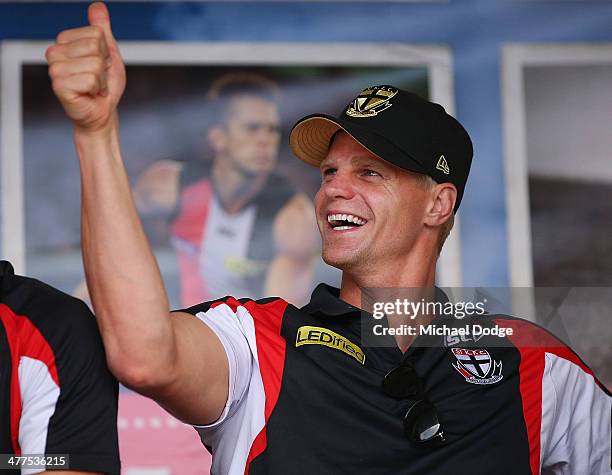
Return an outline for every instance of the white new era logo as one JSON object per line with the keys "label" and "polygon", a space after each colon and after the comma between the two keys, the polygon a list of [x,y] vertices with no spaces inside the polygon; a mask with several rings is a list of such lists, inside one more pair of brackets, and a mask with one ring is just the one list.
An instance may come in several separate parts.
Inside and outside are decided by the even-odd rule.
{"label": "white new era logo", "polygon": [[437,169],[448,175],[450,173],[450,169],[444,155],[441,155],[437,162],[436,169]]}

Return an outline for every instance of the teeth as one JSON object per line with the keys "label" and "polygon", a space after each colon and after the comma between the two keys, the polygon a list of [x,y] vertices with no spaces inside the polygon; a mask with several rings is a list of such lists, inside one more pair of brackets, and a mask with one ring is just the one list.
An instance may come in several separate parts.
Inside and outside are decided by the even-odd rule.
{"label": "teeth", "polygon": [[327,217],[328,222],[337,221],[345,221],[354,223],[358,225],[362,225],[366,223],[367,221],[363,219],[353,215],[349,214],[332,214]]}
{"label": "teeth", "polygon": [[349,226],[336,226],[338,227],[333,227],[334,230],[339,231],[351,229],[351,227]]}

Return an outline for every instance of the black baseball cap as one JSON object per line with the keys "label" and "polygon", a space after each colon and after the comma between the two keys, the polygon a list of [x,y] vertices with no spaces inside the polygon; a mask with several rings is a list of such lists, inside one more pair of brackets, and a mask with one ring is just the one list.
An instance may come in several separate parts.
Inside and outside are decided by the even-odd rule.
{"label": "black baseball cap", "polygon": [[340,130],[344,130],[367,149],[382,159],[406,170],[429,175],[438,183],[450,182],[455,185],[458,193],[454,211],[457,211],[462,198],[473,155],[472,142],[467,132],[457,120],[448,114],[442,106],[428,101],[415,94],[387,85],[369,87],[361,92],[343,111],[338,117],[321,114],[308,115],[297,122],[291,130],[290,144],[294,154],[309,165],[318,166],[327,155],[332,137]]}

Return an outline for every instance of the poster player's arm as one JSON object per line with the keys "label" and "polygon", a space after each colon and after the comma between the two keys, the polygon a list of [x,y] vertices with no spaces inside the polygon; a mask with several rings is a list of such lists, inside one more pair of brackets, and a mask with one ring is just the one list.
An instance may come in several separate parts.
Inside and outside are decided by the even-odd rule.
{"label": "poster player's arm", "polygon": [[[134,200],[139,214],[144,215],[151,213],[170,213],[174,211],[178,203],[180,174],[183,167],[183,163],[175,160],[167,160],[165,159],[154,162],[143,171],[136,180],[132,189]],[[91,300],[87,286],[86,281],[82,280],[74,289],[70,294],[75,297],[85,301],[91,304]]]}
{"label": "poster player's arm", "polygon": [[143,214],[154,213],[170,213],[175,210],[178,203],[180,176],[183,166],[182,162],[174,160],[165,159],[154,162],[150,165],[139,175],[134,184],[133,189],[134,198],[138,211]]}
{"label": "poster player's arm", "polygon": [[221,342],[211,329],[192,315],[185,313],[170,314],[167,296],[157,264],[140,222],[122,160],[119,139],[117,106],[125,87],[125,68],[111,30],[109,14],[104,4],[96,3],[89,6],[88,14],[90,26],[64,31],[59,34],[55,44],[46,51],[53,90],[74,125],[74,138],[80,165],[82,188],[81,224],[84,265],[88,285],[111,371],[127,386],[153,398],[175,415],[186,422],[204,424],[216,420],[223,411],[228,395],[228,361]]}
{"label": "poster player's arm", "polygon": [[267,274],[265,293],[267,295],[279,296],[295,305],[299,306],[307,302],[313,278],[315,260],[318,256],[320,251],[320,241],[313,206],[309,198],[304,193],[297,193],[278,213],[274,222],[274,234],[277,253],[272,261]]}

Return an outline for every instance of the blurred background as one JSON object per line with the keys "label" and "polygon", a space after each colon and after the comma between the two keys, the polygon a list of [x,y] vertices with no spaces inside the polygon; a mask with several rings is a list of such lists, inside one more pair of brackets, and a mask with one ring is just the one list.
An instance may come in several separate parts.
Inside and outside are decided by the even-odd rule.
{"label": "blurred background", "polygon": [[[487,289],[527,288],[513,308],[513,312],[552,327],[568,340],[607,385],[612,386],[612,289],[612,3],[606,0],[335,1],[109,2],[114,32],[121,45],[128,68],[128,86],[121,106],[123,153],[131,180],[136,186],[155,163],[211,163],[215,157],[206,136],[212,120],[206,93],[217,79],[228,74],[247,72],[263,76],[278,85],[281,94],[277,104],[281,138],[276,151],[274,174],[296,193],[302,192],[312,198],[320,180],[317,169],[307,169],[291,156],[287,141],[289,128],[301,116],[315,112],[338,113],[361,89],[374,84],[394,84],[441,103],[463,123],[474,141],[475,156],[456,228],[442,264],[445,285]],[[0,7],[0,175],[1,234],[2,258],[13,261],[17,271],[43,280],[67,292],[83,295],[79,244],[79,180],[69,125],[50,90],[43,52],[60,30],[86,24],[86,2],[1,2]],[[124,390],[121,397],[119,426],[125,474],[208,473],[209,459],[194,431],[173,420],[154,404]],[[144,225],[155,249],[175,308],[187,303],[181,297],[182,278],[172,227],[181,206],[143,210]],[[310,282],[337,282],[338,274],[313,257]],[[242,269],[254,259],[250,255],[241,260]]]}

